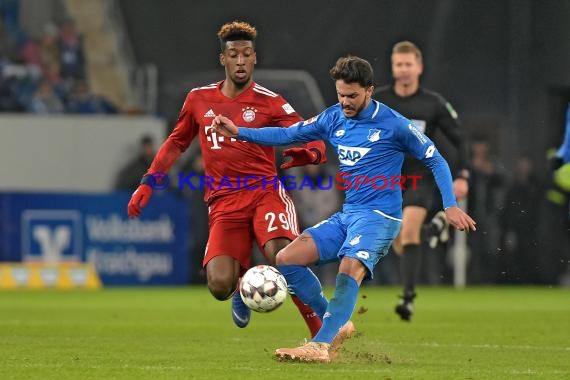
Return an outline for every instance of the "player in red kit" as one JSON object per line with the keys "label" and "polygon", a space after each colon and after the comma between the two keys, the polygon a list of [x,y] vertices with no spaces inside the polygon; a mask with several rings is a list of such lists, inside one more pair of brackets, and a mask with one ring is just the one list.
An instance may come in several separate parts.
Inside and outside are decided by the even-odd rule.
{"label": "player in red kit", "polygon": [[[187,95],[174,130],[162,145],[138,188],[133,194],[128,205],[129,217],[137,217],[148,202],[152,192],[153,173],[167,173],[197,135],[205,165],[205,173],[211,180],[205,187],[205,200],[209,208],[209,237],[203,262],[206,269],[209,290],[217,300],[226,300],[233,296],[232,305],[233,320],[238,327],[244,327],[249,323],[250,313],[236,290],[241,276],[250,266],[251,251],[254,240],[270,264],[275,265],[275,255],[299,235],[297,218],[293,202],[277,178],[274,148],[225,138],[213,131],[212,123],[215,116],[221,114],[236,120],[251,128],[259,128],[266,125],[288,127],[302,119],[282,97],[254,82],[252,76],[256,59],[255,45],[256,29],[248,23],[236,21],[223,25],[217,34],[221,43],[220,64],[225,67],[226,78],[220,82],[192,89]],[[293,158],[281,168],[326,162],[325,147],[323,141],[315,141],[298,148],[292,148],[285,151],[285,155]],[[311,308],[292,295],[293,300],[304,318],[313,337],[320,328],[321,321]]]}

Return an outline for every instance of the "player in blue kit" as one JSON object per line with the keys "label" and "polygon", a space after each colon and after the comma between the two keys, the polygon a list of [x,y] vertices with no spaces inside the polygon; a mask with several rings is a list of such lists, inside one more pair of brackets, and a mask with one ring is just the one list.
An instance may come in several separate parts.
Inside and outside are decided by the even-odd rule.
{"label": "player in blue kit", "polygon": [[565,132],[563,142],[559,149],[557,151],[555,156],[559,161],[558,167],[562,166],[562,165],[570,163],[570,104],[569,102],[566,114],[566,121]]}
{"label": "player in blue kit", "polygon": [[[410,121],[383,104],[371,99],[374,88],[373,69],[367,60],[353,56],[341,57],[329,73],[335,82],[339,103],[327,109],[317,116],[287,128],[239,128],[227,118],[218,114],[213,123],[215,129],[226,136],[266,145],[288,145],[295,141],[327,140],[337,151],[343,178],[352,178],[351,185],[345,187],[345,200],[342,211],[336,213],[326,220],[308,229],[277,255],[277,265],[295,294],[322,318],[323,325],[312,341],[300,347],[276,349],[275,354],[280,359],[310,362],[331,362],[333,348],[331,344],[335,336],[348,337],[354,330],[350,317],[354,309],[360,284],[366,278],[371,278],[376,264],[386,253],[400,229],[402,213],[402,186],[407,186],[400,174],[405,154],[410,153],[430,168],[442,195],[444,208],[450,225],[460,230],[475,230],[474,220],[458,207],[453,194],[452,179],[449,167],[429,138],[415,128]],[[307,267],[313,264],[321,264],[341,260],[333,298],[329,301],[324,297],[320,283]],[[374,179],[384,178],[392,184],[385,186]]]}
{"label": "player in blue kit", "polygon": [[570,104],[569,102],[566,114],[566,121],[565,132],[562,144],[550,159],[553,172],[551,187],[547,192],[547,199],[556,205],[567,208],[570,202]]}

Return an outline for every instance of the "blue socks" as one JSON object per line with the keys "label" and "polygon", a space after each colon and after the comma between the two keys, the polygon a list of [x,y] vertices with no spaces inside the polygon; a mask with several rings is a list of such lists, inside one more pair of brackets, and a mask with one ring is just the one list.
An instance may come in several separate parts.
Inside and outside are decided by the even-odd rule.
{"label": "blue socks", "polygon": [[285,276],[291,292],[295,294],[299,299],[311,307],[323,321],[323,325],[312,341],[318,342],[331,343],[341,328],[350,318],[355,307],[359,288],[357,281],[348,275],[343,273],[337,275],[335,292],[333,298],[328,302],[323,294],[321,285],[318,279],[310,269],[304,266],[298,265],[281,265],[276,268]]}
{"label": "blue socks", "polygon": [[320,318],[322,320],[327,309],[328,302],[324,296],[320,282],[313,272],[308,267],[299,265],[280,265],[276,267],[284,276],[287,282],[290,292],[294,293],[301,301],[310,306],[313,310]]}
{"label": "blue socks", "polygon": [[318,342],[331,343],[341,328],[350,318],[355,307],[359,288],[357,281],[348,275],[343,273],[338,273],[336,281],[336,287],[334,295],[329,304],[323,319],[323,325],[317,334],[313,339],[314,342]]}

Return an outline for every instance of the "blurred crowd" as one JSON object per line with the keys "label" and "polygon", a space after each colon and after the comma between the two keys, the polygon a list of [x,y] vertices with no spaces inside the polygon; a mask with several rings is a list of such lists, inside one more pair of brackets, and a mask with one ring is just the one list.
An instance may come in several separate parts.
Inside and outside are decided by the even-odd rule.
{"label": "blurred crowd", "polygon": [[19,6],[16,0],[1,0],[0,5],[0,112],[27,112],[37,114],[90,114],[97,113],[102,114],[117,113],[116,107],[107,100],[90,92],[86,71],[87,65],[82,38],[72,19],[66,19],[58,25],[49,23],[44,26],[41,35],[31,35],[19,24]]}

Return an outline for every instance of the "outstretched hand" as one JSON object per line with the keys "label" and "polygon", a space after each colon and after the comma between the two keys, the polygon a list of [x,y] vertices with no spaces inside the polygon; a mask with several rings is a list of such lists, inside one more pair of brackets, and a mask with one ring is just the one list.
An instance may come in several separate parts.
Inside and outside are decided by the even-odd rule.
{"label": "outstretched hand", "polygon": [[450,225],[461,231],[469,232],[470,231],[476,231],[476,226],[475,228],[476,223],[470,216],[458,207],[454,206],[452,207],[448,207],[445,211],[446,216],[448,221]]}
{"label": "outstretched hand", "polygon": [[238,128],[230,119],[226,117],[221,115],[217,115],[212,122],[212,126],[215,132],[219,133],[226,137],[236,137],[238,134]]}
{"label": "outstretched hand", "polygon": [[302,148],[289,148],[284,151],[283,154],[284,157],[291,157],[291,160],[281,164],[280,168],[285,170],[293,167],[302,166],[316,163],[318,157],[317,153],[310,149]]}
{"label": "outstretched hand", "polygon": [[153,191],[152,187],[147,184],[143,184],[139,185],[136,191],[132,195],[127,207],[127,213],[130,218],[134,218],[139,217],[141,213],[143,208],[147,205],[149,201]]}

